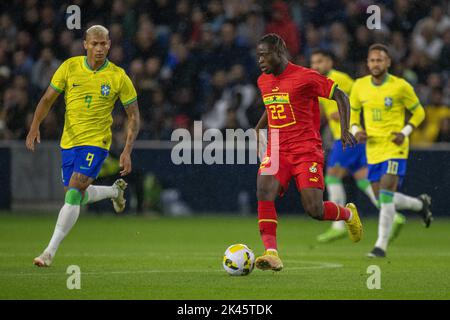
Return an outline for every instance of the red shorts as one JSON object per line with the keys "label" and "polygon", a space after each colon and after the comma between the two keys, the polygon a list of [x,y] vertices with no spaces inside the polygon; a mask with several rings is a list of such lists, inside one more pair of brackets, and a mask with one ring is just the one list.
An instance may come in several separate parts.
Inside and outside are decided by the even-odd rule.
{"label": "red shorts", "polygon": [[266,174],[267,175],[273,175],[280,183],[283,189],[280,193],[281,196],[288,188],[290,180],[292,176],[295,180],[298,191],[305,188],[317,188],[322,190],[324,189],[323,168],[323,159],[315,161],[307,161],[303,160],[304,156],[301,156],[293,154],[279,154],[279,161],[278,169],[275,163],[272,163],[272,159],[267,156],[263,159],[258,172],[258,175]]}

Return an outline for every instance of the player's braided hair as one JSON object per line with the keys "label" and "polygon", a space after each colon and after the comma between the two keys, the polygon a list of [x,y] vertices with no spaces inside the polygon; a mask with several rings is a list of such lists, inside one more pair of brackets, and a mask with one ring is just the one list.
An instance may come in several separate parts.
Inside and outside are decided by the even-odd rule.
{"label": "player's braided hair", "polygon": [[272,45],[275,49],[276,47],[277,52],[281,55],[287,54],[287,49],[285,41],[278,35],[274,33],[269,33],[260,38],[260,39],[258,43],[266,43]]}

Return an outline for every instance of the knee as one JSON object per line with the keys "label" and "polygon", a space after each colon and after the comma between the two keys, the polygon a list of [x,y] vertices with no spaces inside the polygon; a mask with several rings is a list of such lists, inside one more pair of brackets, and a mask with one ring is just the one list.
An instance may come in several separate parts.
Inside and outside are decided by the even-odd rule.
{"label": "knee", "polygon": [[314,219],[319,220],[323,220],[323,203],[318,201],[309,201],[304,204],[304,208],[307,214],[313,218]]}
{"label": "knee", "polygon": [[260,201],[274,201],[276,197],[277,193],[277,191],[275,188],[266,186],[264,185],[258,185],[257,188],[257,199]]}

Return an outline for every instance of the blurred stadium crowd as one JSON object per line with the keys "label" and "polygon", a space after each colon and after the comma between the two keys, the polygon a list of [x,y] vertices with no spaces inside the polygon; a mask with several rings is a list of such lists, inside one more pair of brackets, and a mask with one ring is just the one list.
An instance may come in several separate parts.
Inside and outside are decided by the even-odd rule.
{"label": "blurred stadium crowd", "polygon": [[[374,42],[380,42],[390,45],[393,63],[391,73],[404,77],[413,85],[427,111],[427,119],[412,137],[413,144],[431,144],[435,142],[450,142],[450,1],[394,0],[379,1],[321,0],[286,1],[252,0],[146,0],[138,1],[74,0],[69,2],[80,6],[82,30],[68,30],[66,26],[66,9],[68,4],[62,1],[13,0],[0,3],[0,140],[24,139],[35,108],[52,75],[62,61],[74,55],[84,55],[82,31],[94,24],[102,24],[109,28],[112,42],[109,59],[126,70],[137,87],[143,123],[139,139],[169,140],[173,128],[190,128],[194,120],[203,120],[203,128],[246,128],[254,126],[261,115],[263,106],[255,84],[259,73],[255,58],[255,43],[266,32],[276,32],[285,39],[293,62],[308,67],[310,53],[317,48],[330,49],[336,57],[335,67],[350,74],[354,78],[367,74],[365,59],[368,46]],[[61,97],[41,127],[41,139],[59,139],[64,121],[63,99]],[[382,30],[369,30],[366,26],[366,7],[375,3],[381,7]],[[116,107],[113,128],[118,145],[124,137],[125,112]]]}

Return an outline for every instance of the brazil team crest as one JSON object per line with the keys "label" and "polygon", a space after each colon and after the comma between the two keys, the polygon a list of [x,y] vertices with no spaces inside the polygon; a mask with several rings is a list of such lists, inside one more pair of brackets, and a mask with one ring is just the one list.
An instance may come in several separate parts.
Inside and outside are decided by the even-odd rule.
{"label": "brazil team crest", "polygon": [[388,109],[392,108],[393,104],[393,98],[391,97],[385,97],[384,100],[384,104],[386,109]]}
{"label": "brazil team crest", "polygon": [[108,84],[105,84],[101,85],[101,95],[104,96],[108,96],[110,92],[110,88],[111,89],[109,85]]}

